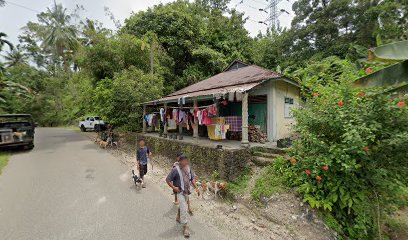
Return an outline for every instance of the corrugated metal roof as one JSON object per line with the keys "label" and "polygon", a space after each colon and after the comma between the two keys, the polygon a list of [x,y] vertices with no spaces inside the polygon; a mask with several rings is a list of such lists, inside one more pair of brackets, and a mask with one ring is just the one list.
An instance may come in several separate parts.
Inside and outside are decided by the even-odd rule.
{"label": "corrugated metal roof", "polygon": [[205,97],[210,95],[211,99],[214,94],[223,94],[231,92],[243,92],[249,90],[258,85],[264,82],[262,81],[259,82],[251,83],[247,84],[235,85],[237,86],[222,87],[215,89],[206,90],[193,92],[193,93],[175,95],[163,97],[163,98],[147,102],[144,104],[151,104],[163,102],[170,102],[176,100],[180,98],[185,97],[187,101],[191,99],[191,98],[195,98],[201,96]]}
{"label": "corrugated metal roof", "polygon": [[255,65],[248,66],[237,69],[223,72],[182,89],[157,100],[147,102],[144,104],[150,104],[173,101],[181,97],[192,98],[200,96],[209,96],[214,94],[218,94],[232,92],[241,92],[249,90],[267,80],[284,77],[282,75]]}
{"label": "corrugated metal roof", "polygon": [[246,67],[245,67],[234,70],[223,72],[209,78],[187,87],[168,95],[169,96],[174,96],[184,94],[191,93],[199,91],[214,89],[230,86],[245,84],[262,81],[264,80],[282,77],[282,75],[260,67],[255,65],[251,65]]}

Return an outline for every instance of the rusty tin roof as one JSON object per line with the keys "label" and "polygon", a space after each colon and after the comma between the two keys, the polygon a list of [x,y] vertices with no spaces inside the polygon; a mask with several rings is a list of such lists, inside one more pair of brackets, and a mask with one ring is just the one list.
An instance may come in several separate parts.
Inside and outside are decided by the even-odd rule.
{"label": "rusty tin roof", "polygon": [[209,78],[172,93],[163,98],[147,102],[144,104],[150,104],[154,103],[167,102],[183,97],[190,98],[201,96],[208,96],[213,94],[237,91],[243,92],[251,89],[267,80],[279,78],[283,78],[285,76],[255,65],[250,65],[239,69],[222,72]]}

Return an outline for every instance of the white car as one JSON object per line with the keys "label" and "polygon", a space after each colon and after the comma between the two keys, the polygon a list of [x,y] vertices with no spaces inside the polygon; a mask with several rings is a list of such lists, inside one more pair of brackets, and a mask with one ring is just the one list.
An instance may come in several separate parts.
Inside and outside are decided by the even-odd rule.
{"label": "white car", "polygon": [[98,116],[90,116],[86,118],[85,121],[80,121],[79,123],[79,127],[82,132],[84,132],[88,130],[95,130],[100,129],[98,128],[102,126],[105,124],[102,119]]}

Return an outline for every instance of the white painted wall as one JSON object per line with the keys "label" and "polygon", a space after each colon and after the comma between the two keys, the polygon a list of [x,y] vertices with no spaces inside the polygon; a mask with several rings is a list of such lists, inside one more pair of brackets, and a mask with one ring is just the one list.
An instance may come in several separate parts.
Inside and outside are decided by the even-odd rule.
{"label": "white painted wall", "polygon": [[276,141],[282,138],[289,137],[291,134],[291,126],[295,123],[293,118],[285,118],[284,113],[285,97],[290,97],[294,99],[294,107],[299,107],[299,101],[300,89],[292,84],[286,82],[282,80],[270,80],[256,87],[249,92],[250,96],[263,95],[267,95],[267,122],[267,130],[268,140],[272,142]]}

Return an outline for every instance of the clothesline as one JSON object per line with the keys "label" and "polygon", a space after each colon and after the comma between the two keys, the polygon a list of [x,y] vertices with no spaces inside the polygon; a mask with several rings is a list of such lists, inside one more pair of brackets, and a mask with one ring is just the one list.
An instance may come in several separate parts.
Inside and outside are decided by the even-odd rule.
{"label": "clothesline", "polygon": [[[171,106],[167,106],[167,109],[192,109],[199,108],[197,109],[207,108],[214,105],[215,104],[211,104],[209,105],[203,106],[193,107],[195,106],[191,107],[180,107],[176,106],[176,107]],[[161,113],[159,112],[151,112],[154,113]],[[164,109],[164,106],[163,107]]]}
{"label": "clothesline", "polygon": [[211,104],[211,105],[202,106],[194,107],[195,106],[191,107],[175,107],[167,106],[167,108],[176,109],[191,109],[200,108],[198,109],[203,108],[207,108],[215,104]]}

